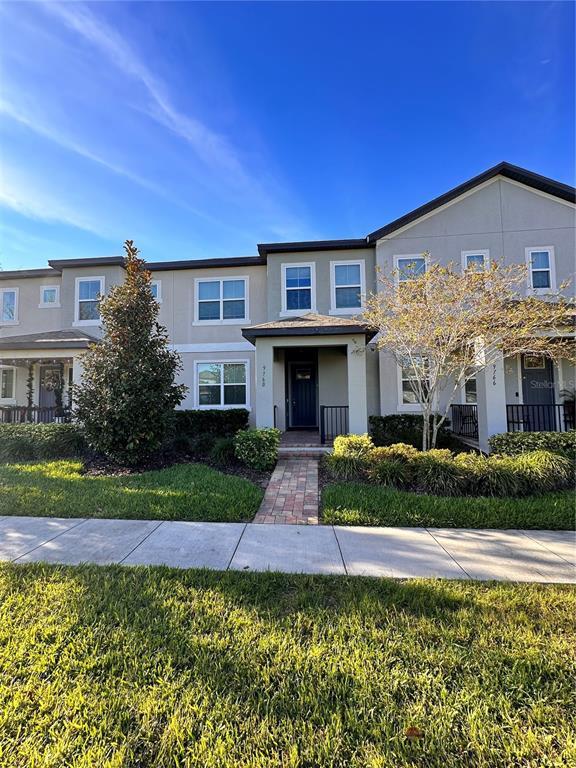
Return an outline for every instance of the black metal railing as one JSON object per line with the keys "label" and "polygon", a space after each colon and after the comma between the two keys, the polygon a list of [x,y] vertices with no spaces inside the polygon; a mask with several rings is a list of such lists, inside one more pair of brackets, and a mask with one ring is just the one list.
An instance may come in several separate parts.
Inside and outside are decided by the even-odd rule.
{"label": "black metal railing", "polygon": [[339,435],[344,434],[348,434],[349,430],[349,406],[328,406],[322,405],[320,408],[320,436],[322,445],[329,440],[332,440]]}
{"label": "black metal railing", "polygon": [[274,404],[273,409],[273,424],[274,428],[277,428],[278,424],[278,417],[277,419],[278,413],[278,406]]}
{"label": "black metal railing", "polygon": [[0,423],[54,423],[57,419],[66,422],[70,421],[70,409],[66,407],[61,408],[53,407],[31,406],[0,406]]}
{"label": "black metal railing", "polygon": [[476,404],[455,404],[451,406],[451,428],[453,433],[457,436],[473,440],[478,440],[478,408]]}
{"label": "black metal railing", "polygon": [[507,426],[508,432],[528,432],[551,431],[564,432],[575,428],[575,411],[573,403],[550,404],[507,404]]}

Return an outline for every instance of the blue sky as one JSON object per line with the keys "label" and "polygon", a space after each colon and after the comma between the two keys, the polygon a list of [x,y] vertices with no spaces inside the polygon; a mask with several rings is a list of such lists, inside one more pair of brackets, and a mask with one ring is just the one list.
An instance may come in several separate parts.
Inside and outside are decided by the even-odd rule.
{"label": "blue sky", "polygon": [[568,183],[574,183],[575,156],[574,3],[450,3],[29,3],[0,4],[0,264],[3,269],[43,266],[48,259],[117,254],[124,239],[134,239],[148,260],[198,258],[255,254],[257,242],[362,236],[503,159]]}

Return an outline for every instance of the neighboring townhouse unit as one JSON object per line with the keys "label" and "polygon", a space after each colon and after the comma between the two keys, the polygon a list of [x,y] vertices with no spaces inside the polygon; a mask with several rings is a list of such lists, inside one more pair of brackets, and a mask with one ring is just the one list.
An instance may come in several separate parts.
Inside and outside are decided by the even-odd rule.
{"label": "neighboring townhouse unit", "polygon": [[[425,271],[428,262],[482,265],[492,260],[527,263],[530,272],[525,291],[545,295],[573,277],[575,256],[575,189],[504,162],[362,239],[260,244],[257,256],[149,263],[160,319],[183,362],[182,379],[189,389],[181,408],[248,408],[254,425],[319,431],[326,438],[342,432],[366,432],[370,414],[418,413],[407,371],[399,368],[390,356],[376,349],[373,332],[361,321],[365,296],[377,290],[377,269],[401,272],[406,262]],[[0,410],[4,420],[24,419],[30,394],[35,420],[52,420],[55,412],[54,380],[63,372],[66,384],[64,399],[67,403],[70,384],[81,379],[81,358],[88,345],[100,336],[98,298],[124,279],[123,257],[51,260],[47,269],[0,272]],[[502,360],[469,382],[452,411],[456,432],[485,449],[489,435],[508,430],[572,429],[574,411],[562,404],[560,391],[575,387],[575,371],[565,362],[557,364],[529,355]],[[573,296],[574,283],[566,290]]]}

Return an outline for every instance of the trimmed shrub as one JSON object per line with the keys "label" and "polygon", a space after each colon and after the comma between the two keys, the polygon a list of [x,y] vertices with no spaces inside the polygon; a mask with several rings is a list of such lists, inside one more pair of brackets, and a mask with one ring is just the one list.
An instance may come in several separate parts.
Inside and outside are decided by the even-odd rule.
{"label": "trimmed shrub", "polygon": [[[422,448],[422,428],[423,420],[421,414],[392,414],[384,416],[369,416],[370,433],[375,446],[386,446],[397,443],[409,444],[418,449]],[[450,430],[450,423],[448,419],[443,422],[439,430],[437,438],[437,447],[454,447],[460,442],[455,440]]]}
{"label": "trimmed shrub", "polygon": [[353,455],[338,455],[333,453],[327,455],[324,459],[324,467],[331,478],[337,481],[344,481],[359,480],[367,466],[367,462],[365,457]]}
{"label": "trimmed shrub", "polygon": [[370,454],[370,461],[393,460],[397,460],[407,462],[411,461],[419,456],[421,452],[412,446],[402,443],[397,443],[389,446],[377,447],[372,450]]}
{"label": "trimmed shrub", "polygon": [[509,457],[486,457],[480,454],[469,453],[457,455],[453,461],[462,469],[464,486],[463,491],[469,495],[484,496],[515,496],[523,493],[523,483],[515,461]]}
{"label": "trimmed shrub", "polygon": [[362,458],[368,458],[370,452],[374,449],[374,445],[368,434],[359,435],[351,434],[349,435],[341,435],[335,438],[333,454],[336,456],[346,456]]}
{"label": "trimmed shrub", "polygon": [[86,452],[87,448],[84,431],[79,424],[54,424],[0,424],[0,461],[14,461],[52,459],[80,456]]}
{"label": "trimmed shrub", "polygon": [[372,482],[385,487],[392,487],[401,488],[407,486],[412,475],[410,464],[405,461],[397,459],[382,459],[371,462],[366,470],[366,476]]}
{"label": "trimmed shrub", "polygon": [[234,442],[233,437],[220,437],[215,440],[209,454],[212,460],[220,464],[230,464],[235,462],[236,458]]}
{"label": "trimmed shrub", "polygon": [[453,454],[448,449],[433,449],[428,451],[419,453],[412,461],[415,482],[418,488],[428,493],[446,496],[461,495],[466,488],[465,475],[461,468],[454,460]]}
{"label": "trimmed shrub", "polygon": [[522,454],[508,460],[513,461],[518,473],[522,487],[523,493],[541,493],[571,487],[574,483],[574,466],[572,461],[566,457],[550,451],[539,450]]}
{"label": "trimmed shrub", "polygon": [[543,450],[565,455],[571,458],[576,457],[576,430],[568,432],[520,432],[496,434],[489,438],[490,453],[504,454],[513,456],[531,451]]}
{"label": "trimmed shrub", "polygon": [[247,429],[248,425],[249,412],[245,409],[234,409],[178,410],[174,410],[173,431],[177,437],[183,435],[191,436],[206,435],[210,434],[216,437],[232,437],[238,430]]}
{"label": "trimmed shrub", "polygon": [[234,445],[236,458],[247,466],[259,470],[265,470],[273,468],[277,460],[280,437],[280,430],[273,428],[242,430],[237,432],[234,438]]}

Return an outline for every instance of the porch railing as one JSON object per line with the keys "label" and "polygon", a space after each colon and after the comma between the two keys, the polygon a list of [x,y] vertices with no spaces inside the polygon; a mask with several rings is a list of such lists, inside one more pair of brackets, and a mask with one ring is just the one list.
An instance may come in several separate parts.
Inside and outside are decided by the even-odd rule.
{"label": "porch railing", "polygon": [[528,432],[551,431],[564,432],[575,428],[575,411],[573,403],[550,404],[507,404],[507,426],[508,432]]}
{"label": "porch railing", "polygon": [[451,428],[453,433],[457,436],[471,440],[478,440],[478,409],[476,404],[455,404],[451,406]]}
{"label": "porch railing", "polygon": [[325,444],[328,440],[332,440],[339,435],[349,433],[349,406],[330,406],[320,405],[320,432],[321,444]]}
{"label": "porch railing", "polygon": [[30,407],[26,406],[0,406],[0,423],[52,423],[58,418],[66,422],[70,421],[70,410],[67,406],[63,408],[35,406]]}

